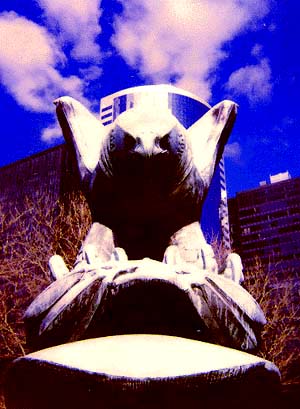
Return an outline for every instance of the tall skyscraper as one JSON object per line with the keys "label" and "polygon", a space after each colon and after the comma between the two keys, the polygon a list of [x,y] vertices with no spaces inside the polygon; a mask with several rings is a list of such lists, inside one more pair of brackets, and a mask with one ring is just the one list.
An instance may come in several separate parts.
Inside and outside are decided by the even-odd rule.
{"label": "tall skyscraper", "polygon": [[274,270],[278,271],[283,270],[299,269],[300,265],[300,178],[291,178],[288,172],[270,176],[270,185],[265,181],[261,182],[258,188],[237,193],[236,197],[229,199],[229,217],[233,242],[233,248],[240,253],[243,262],[245,266],[250,267],[256,264],[257,257],[268,270]]}
{"label": "tall skyscraper", "polygon": [[[104,125],[109,125],[123,112],[131,108],[138,106],[151,106],[160,107],[164,109],[168,108],[184,127],[188,128],[206,113],[210,109],[210,105],[202,99],[191,93],[170,85],[153,85],[136,87],[123,90],[102,98],[100,104],[100,119]],[[227,200],[224,164],[223,158],[216,170],[208,195],[204,204],[201,222],[202,229],[206,237],[209,241],[215,238],[222,238],[226,247],[230,247]]]}

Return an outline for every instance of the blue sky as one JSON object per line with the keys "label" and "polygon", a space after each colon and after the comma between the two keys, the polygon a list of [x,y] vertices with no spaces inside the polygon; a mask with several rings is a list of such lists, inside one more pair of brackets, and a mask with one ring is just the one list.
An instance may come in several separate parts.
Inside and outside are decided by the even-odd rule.
{"label": "blue sky", "polygon": [[70,95],[78,99],[96,113],[99,108],[99,99],[107,94],[132,86],[161,83],[171,83],[195,93],[213,105],[227,97],[240,104],[236,123],[226,150],[226,167],[229,196],[233,196],[235,192],[255,187],[270,175],[288,170],[295,177],[300,176],[300,127],[298,99],[300,76],[298,44],[299,38],[299,6],[297,1],[248,0],[96,0],[0,0],[0,105],[1,139],[0,166],[63,142],[54,115],[53,100],[62,95]]}

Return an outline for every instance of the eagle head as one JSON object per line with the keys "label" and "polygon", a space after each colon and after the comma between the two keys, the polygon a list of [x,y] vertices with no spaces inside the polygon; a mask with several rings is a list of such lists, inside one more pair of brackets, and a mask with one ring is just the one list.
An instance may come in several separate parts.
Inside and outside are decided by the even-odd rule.
{"label": "eagle head", "polygon": [[110,134],[110,151],[113,153],[126,155],[131,154],[146,158],[150,158],[159,155],[170,155],[175,156],[183,152],[185,143],[184,138],[184,133],[182,127],[176,118],[169,110],[160,111],[154,110],[147,111],[133,108],[123,113],[115,120],[113,128]]}

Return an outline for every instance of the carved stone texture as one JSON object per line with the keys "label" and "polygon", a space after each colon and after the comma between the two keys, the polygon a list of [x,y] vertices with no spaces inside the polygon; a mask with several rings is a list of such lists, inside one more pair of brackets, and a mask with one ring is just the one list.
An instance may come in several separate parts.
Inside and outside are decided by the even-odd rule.
{"label": "carved stone texture", "polygon": [[[31,305],[25,315],[29,344],[36,348],[94,336],[139,332],[163,333],[204,340],[247,350],[254,350],[257,346],[264,317],[259,307],[248,293],[233,282],[217,276],[218,268],[212,249],[205,241],[199,225],[202,206],[216,166],[221,156],[236,116],[236,103],[229,101],[220,102],[187,130],[168,110],[158,110],[153,106],[131,109],[121,114],[109,128],[105,127],[85,108],[77,101],[69,97],[62,97],[55,102],[58,116],[66,141],[75,153],[82,182],[93,216],[93,224],[82,246],[72,271],[68,272],[62,259],[56,256],[50,260],[50,270],[57,281],[42,293]],[[241,266],[232,257],[226,265],[226,276],[240,283],[242,275]]]}
{"label": "carved stone texture", "polygon": [[236,103],[224,101],[212,108],[189,129],[185,129],[168,110],[133,108],[121,114],[107,129],[77,101],[67,96],[56,101],[58,118],[66,140],[75,153],[83,187],[92,212],[93,224],[83,243],[72,270],[68,270],[62,258],[56,255],[50,259],[50,271],[55,281],[36,298],[25,313],[28,342],[34,350],[62,344],[24,357],[14,362],[9,373],[6,394],[7,409],[68,408],[170,408],[190,406],[221,408],[260,408],[272,406],[279,380],[278,368],[267,361],[223,346],[254,352],[258,347],[261,329],[265,322],[264,314],[250,294],[239,285],[243,279],[242,265],[238,255],[230,254],[220,272],[212,248],[206,241],[199,226],[202,206],[216,166],[221,156],[236,115]]}
{"label": "carved stone texture", "polygon": [[83,188],[87,196],[92,213],[93,220],[109,228],[113,231],[116,246],[124,249],[130,259],[140,259],[146,257],[162,260],[171,235],[183,227],[200,220],[202,206],[216,166],[221,156],[235,119],[237,107],[234,102],[224,101],[216,105],[188,129],[184,128],[174,116],[167,109],[158,111],[156,107],[150,106],[142,109],[137,107],[129,110],[118,116],[111,127],[105,127],[84,107],[77,101],[69,97],[63,97],[55,101],[57,114],[65,139],[76,155]]}
{"label": "carved stone texture", "polygon": [[152,335],[124,335],[82,341],[51,348],[28,355],[15,361],[9,371],[5,392],[7,409],[61,409],[104,408],[147,409],[190,408],[257,409],[274,408],[278,396],[279,376],[278,369],[270,362],[246,353],[206,343],[175,337]]}
{"label": "carved stone texture", "polygon": [[117,334],[138,333],[168,334],[201,340],[245,350],[253,351],[258,347],[260,330],[265,321],[264,315],[259,306],[249,293],[236,283],[222,276],[200,268],[193,263],[184,262],[171,265],[146,258],[142,260],[112,261],[96,265],[86,264],[86,271],[71,272],[45,289],[28,309],[25,316],[27,324],[28,340],[35,349],[81,339]]}

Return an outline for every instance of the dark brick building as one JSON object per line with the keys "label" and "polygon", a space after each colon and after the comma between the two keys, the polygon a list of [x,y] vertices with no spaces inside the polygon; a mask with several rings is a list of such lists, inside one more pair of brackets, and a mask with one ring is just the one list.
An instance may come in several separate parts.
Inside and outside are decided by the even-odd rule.
{"label": "dark brick building", "polygon": [[55,202],[61,197],[63,193],[78,188],[78,176],[75,162],[66,148],[66,144],[62,144],[55,147],[30,156],[8,165],[0,168],[0,179],[1,183],[0,198],[0,210],[5,213],[14,208],[22,209],[24,205],[24,198],[28,197],[32,199],[47,195],[51,201]]}
{"label": "dark brick building", "polygon": [[270,185],[263,181],[258,188],[237,193],[235,198],[229,199],[229,215],[231,235],[233,247],[241,256],[245,266],[249,266],[254,265],[257,257],[260,259],[264,266],[270,270],[294,270],[300,268],[300,178],[290,178],[288,172],[270,177]]}

